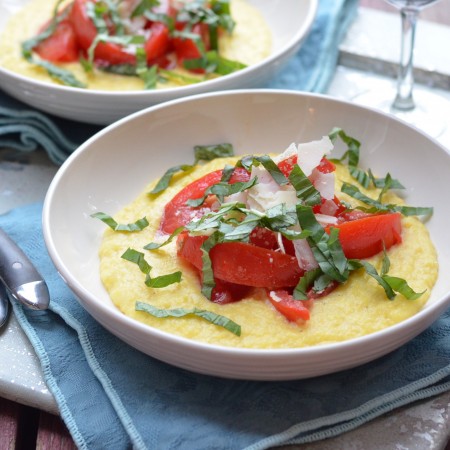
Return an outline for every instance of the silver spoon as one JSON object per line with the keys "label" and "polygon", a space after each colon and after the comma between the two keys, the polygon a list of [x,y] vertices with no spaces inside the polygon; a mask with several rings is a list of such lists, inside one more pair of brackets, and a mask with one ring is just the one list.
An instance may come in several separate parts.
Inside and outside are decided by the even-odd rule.
{"label": "silver spoon", "polygon": [[5,324],[8,318],[9,308],[9,304],[7,292],[5,286],[0,281],[0,328]]}
{"label": "silver spoon", "polygon": [[47,309],[49,305],[50,299],[48,288],[42,277],[28,258],[12,239],[0,228],[0,279],[6,287],[7,291],[13,298],[31,309],[40,310]]}

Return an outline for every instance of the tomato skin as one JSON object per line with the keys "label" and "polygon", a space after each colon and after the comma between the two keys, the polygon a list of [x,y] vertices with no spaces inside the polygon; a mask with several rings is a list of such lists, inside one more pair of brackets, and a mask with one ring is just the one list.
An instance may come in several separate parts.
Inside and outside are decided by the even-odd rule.
{"label": "tomato skin", "polygon": [[295,322],[299,320],[305,321],[310,319],[310,312],[308,308],[312,306],[312,300],[296,300],[285,290],[277,290],[275,291],[268,291],[268,297],[271,303],[277,311],[284,315],[289,321]]}
{"label": "tomato skin", "polygon": [[[196,180],[184,188],[165,206],[162,217],[160,228],[162,232],[169,234],[176,230],[178,227],[183,226],[190,222],[194,218],[199,218],[210,210],[204,205],[197,207],[193,207],[186,204],[187,200],[201,198],[209,187],[221,181],[222,173],[222,169],[206,174],[206,175]],[[239,168],[235,168],[229,183],[244,182],[249,180],[250,175],[245,169]]]}
{"label": "tomato skin", "polygon": [[[192,59],[199,59],[202,55],[195,41],[191,39],[178,37],[172,39],[178,63],[182,68],[184,61]],[[207,25],[202,23],[192,26],[192,33],[197,34],[201,39],[206,51],[209,50],[209,44],[208,40],[209,36]],[[190,69],[191,72],[202,74],[205,73],[205,69]],[[177,28],[180,29],[184,28],[184,24],[178,24]]]}
{"label": "tomato skin", "polygon": [[71,23],[66,20],[59,22],[52,35],[40,43],[33,49],[42,59],[56,63],[73,62],[78,60],[79,56],[79,49],[77,39]]}
{"label": "tomato skin", "polygon": [[157,60],[161,58],[168,52],[170,45],[169,29],[164,23],[154,22],[150,27],[151,33],[145,44],[145,49],[147,56],[147,61],[149,65],[154,64]]}
{"label": "tomato skin", "polygon": [[[297,259],[293,256],[255,246],[255,245],[239,242],[226,242],[215,245],[209,252],[215,277],[222,280],[232,283],[255,287],[265,287],[271,289],[276,289],[295,286],[303,272],[298,265]],[[191,263],[198,269],[202,270],[202,257],[201,246],[208,236],[190,236],[186,234],[178,242],[178,255]]]}
{"label": "tomato skin", "polygon": [[[384,214],[370,215],[338,224],[334,227],[339,229],[339,240],[343,249],[345,256],[350,259],[363,259],[368,258],[382,251],[384,242],[384,248],[388,249],[394,245],[402,242],[401,232],[402,232],[401,213]],[[325,230],[329,232],[330,226]]]}
{"label": "tomato skin", "polygon": [[[298,159],[296,154],[295,154],[279,162],[278,165],[279,168],[286,177],[290,177],[289,176],[295,164],[297,164]],[[336,171],[336,166],[324,156],[317,167],[317,169],[322,173],[330,173]]]}
{"label": "tomato skin", "polygon": [[[90,0],[74,0],[69,17],[69,19],[72,25],[77,38],[78,43],[82,50],[87,51],[97,35],[97,30],[94,24],[87,14],[86,9],[86,4]],[[94,53],[95,59],[104,63],[113,65],[118,64],[136,64],[136,56],[127,52],[120,46],[116,44],[100,42],[96,47]]]}

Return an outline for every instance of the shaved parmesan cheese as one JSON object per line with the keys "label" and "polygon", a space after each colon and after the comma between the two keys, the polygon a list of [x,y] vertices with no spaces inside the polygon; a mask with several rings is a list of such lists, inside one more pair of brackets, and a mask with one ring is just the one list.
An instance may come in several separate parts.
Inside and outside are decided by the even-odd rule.
{"label": "shaved parmesan cheese", "polygon": [[274,162],[278,164],[278,163],[287,159],[293,156],[297,156],[298,151],[297,150],[297,146],[293,143],[291,143],[287,149],[282,153],[277,155],[273,158]]}
{"label": "shaved parmesan cheese", "polygon": [[315,217],[318,222],[323,226],[332,225],[334,225],[338,223],[338,221],[336,217],[324,214],[315,214]]}
{"label": "shaved parmesan cheese", "polygon": [[324,136],[321,140],[317,141],[313,141],[306,143],[302,143],[298,145],[298,164],[307,177],[311,174],[314,168],[318,166],[321,160],[324,156],[329,154],[333,148],[333,145],[331,141],[328,136]]}
{"label": "shaved parmesan cheese", "polygon": [[280,186],[263,166],[253,166],[252,169],[251,178],[257,177],[258,181],[254,186],[247,190],[247,206],[262,212],[272,207],[283,203],[289,206],[296,206],[297,200],[295,189],[290,185]]}
{"label": "shaved parmesan cheese", "polygon": [[318,263],[315,258],[311,249],[306,239],[299,239],[293,241],[295,251],[295,255],[297,259],[300,268],[306,271],[312,270],[319,267]]}
{"label": "shaved parmesan cheese", "polygon": [[322,197],[327,200],[333,200],[335,193],[335,176],[334,172],[323,173],[316,169],[314,169],[310,177],[310,179],[314,186],[319,192]]}

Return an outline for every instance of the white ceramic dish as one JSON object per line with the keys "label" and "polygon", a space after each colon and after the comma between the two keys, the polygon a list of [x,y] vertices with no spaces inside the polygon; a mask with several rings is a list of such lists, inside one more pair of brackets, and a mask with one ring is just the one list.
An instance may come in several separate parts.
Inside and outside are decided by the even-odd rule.
{"label": "white ceramic dish", "polygon": [[[317,10],[318,0],[247,0],[260,10],[269,25],[273,35],[273,47],[271,55],[259,63],[229,75],[194,85],[149,91],[108,92],[104,91],[79,89],[55,84],[45,83],[22,76],[0,67],[0,88],[23,102],[49,113],[65,118],[96,124],[109,124],[129,114],[150,106],[178,98],[208,92],[231,89],[261,87],[278,73],[289,59],[301,46],[313,22]],[[0,33],[10,16],[32,0],[5,0],[0,3]]]}
{"label": "white ceramic dish", "polygon": [[[174,365],[207,374],[247,379],[276,380],[309,377],[349,368],[377,358],[400,346],[428,327],[450,303],[450,279],[446,275],[450,270],[450,237],[447,227],[450,205],[439,200],[447,190],[450,157],[443,147],[420,132],[395,119],[372,110],[323,96],[280,91],[254,90],[207,94],[174,101],[139,112],[103,130],[80,147],[61,167],[50,187],[45,201],[43,217],[44,235],[49,252],[58,270],[79,299],[82,306],[98,321],[113,333],[131,345],[148,354]],[[397,325],[371,335],[345,342],[302,349],[276,350],[248,350],[227,348],[199,343],[162,332],[139,323],[121,314],[112,304],[99,279],[97,253],[104,226],[88,217],[96,209],[112,214],[132,201],[150,180],[157,178],[169,167],[191,161],[193,145],[231,142],[238,153],[260,153],[283,150],[292,142],[310,141],[328,133],[335,126],[340,126],[363,143],[362,165],[380,173],[389,172],[407,186],[407,199],[412,205],[435,206],[435,212],[428,225],[439,254],[440,274],[429,301],[417,315]],[[424,182],[429,173],[433,174],[432,182]]]}

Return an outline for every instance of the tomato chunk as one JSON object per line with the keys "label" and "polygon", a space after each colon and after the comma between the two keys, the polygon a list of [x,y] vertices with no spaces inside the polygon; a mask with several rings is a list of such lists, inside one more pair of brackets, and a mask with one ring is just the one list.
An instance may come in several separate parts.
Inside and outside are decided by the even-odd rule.
{"label": "tomato chunk", "polygon": [[145,44],[145,49],[147,57],[147,63],[152,64],[159,59],[165,55],[169,49],[170,45],[169,29],[164,23],[154,22],[150,27],[150,35]]}
{"label": "tomato chunk", "polygon": [[[202,56],[198,44],[194,39],[178,37],[173,39],[173,43],[178,63],[182,67],[185,60],[197,59]],[[198,35],[200,40],[205,48],[206,51],[209,50],[209,45],[208,38],[209,34],[207,25],[203,23],[199,23],[192,27],[192,33]],[[196,73],[205,73],[204,69],[198,68],[200,69],[192,69],[189,71]],[[177,24],[179,28],[184,28],[184,24]]]}
{"label": "tomato chunk", "polygon": [[310,319],[310,312],[308,308],[312,306],[312,300],[308,300],[304,301],[300,300],[296,300],[285,290],[279,290],[275,291],[268,291],[268,297],[271,303],[275,308],[279,312],[285,316],[289,321],[308,320]]}
{"label": "tomato chunk", "polygon": [[[286,177],[290,177],[289,176],[292,170],[298,159],[296,154],[295,154],[279,162],[278,165],[279,168]],[[330,173],[335,171],[336,169],[335,165],[324,156],[317,167],[317,171],[318,170],[323,173]]]}
{"label": "tomato chunk", "polygon": [[69,21],[62,21],[57,25],[56,29],[51,36],[39,43],[33,50],[43,59],[55,63],[73,62],[78,60],[79,56],[79,49],[77,39],[73,27]]}
{"label": "tomato chunk", "polygon": [[[86,10],[86,6],[87,0],[74,0],[69,18],[77,38],[78,43],[82,50],[87,51],[98,33],[93,21],[89,17]],[[99,61],[104,63],[113,65],[118,64],[136,64],[136,57],[117,44],[107,42],[100,42],[96,47],[94,53],[94,58]]]}
{"label": "tomato chunk", "polygon": [[[241,242],[227,242],[215,245],[209,252],[215,277],[222,280],[232,283],[255,287],[265,287],[271,289],[276,289],[295,286],[303,272],[298,265],[297,259],[293,256]],[[178,242],[178,255],[188,261],[198,269],[202,270],[202,257],[201,246],[208,236],[190,236],[186,234]]]}
{"label": "tomato chunk", "polygon": [[[334,226],[339,229],[339,239],[345,255],[348,258],[364,259],[375,255],[383,250],[383,243],[386,250],[394,245],[402,242],[401,233],[402,229],[400,213],[369,215],[355,220],[351,220]],[[330,231],[328,226],[327,231]]]}
{"label": "tomato chunk", "polygon": [[[195,207],[189,206],[186,202],[191,199],[197,199],[203,197],[207,189],[221,180],[222,174],[222,170],[217,170],[206,175],[193,182],[180,191],[164,208],[160,229],[162,232],[169,234],[176,230],[179,227],[185,225],[195,218],[199,218],[209,211],[208,203],[199,207]],[[229,183],[244,182],[249,180],[250,174],[244,169],[236,167]]]}

